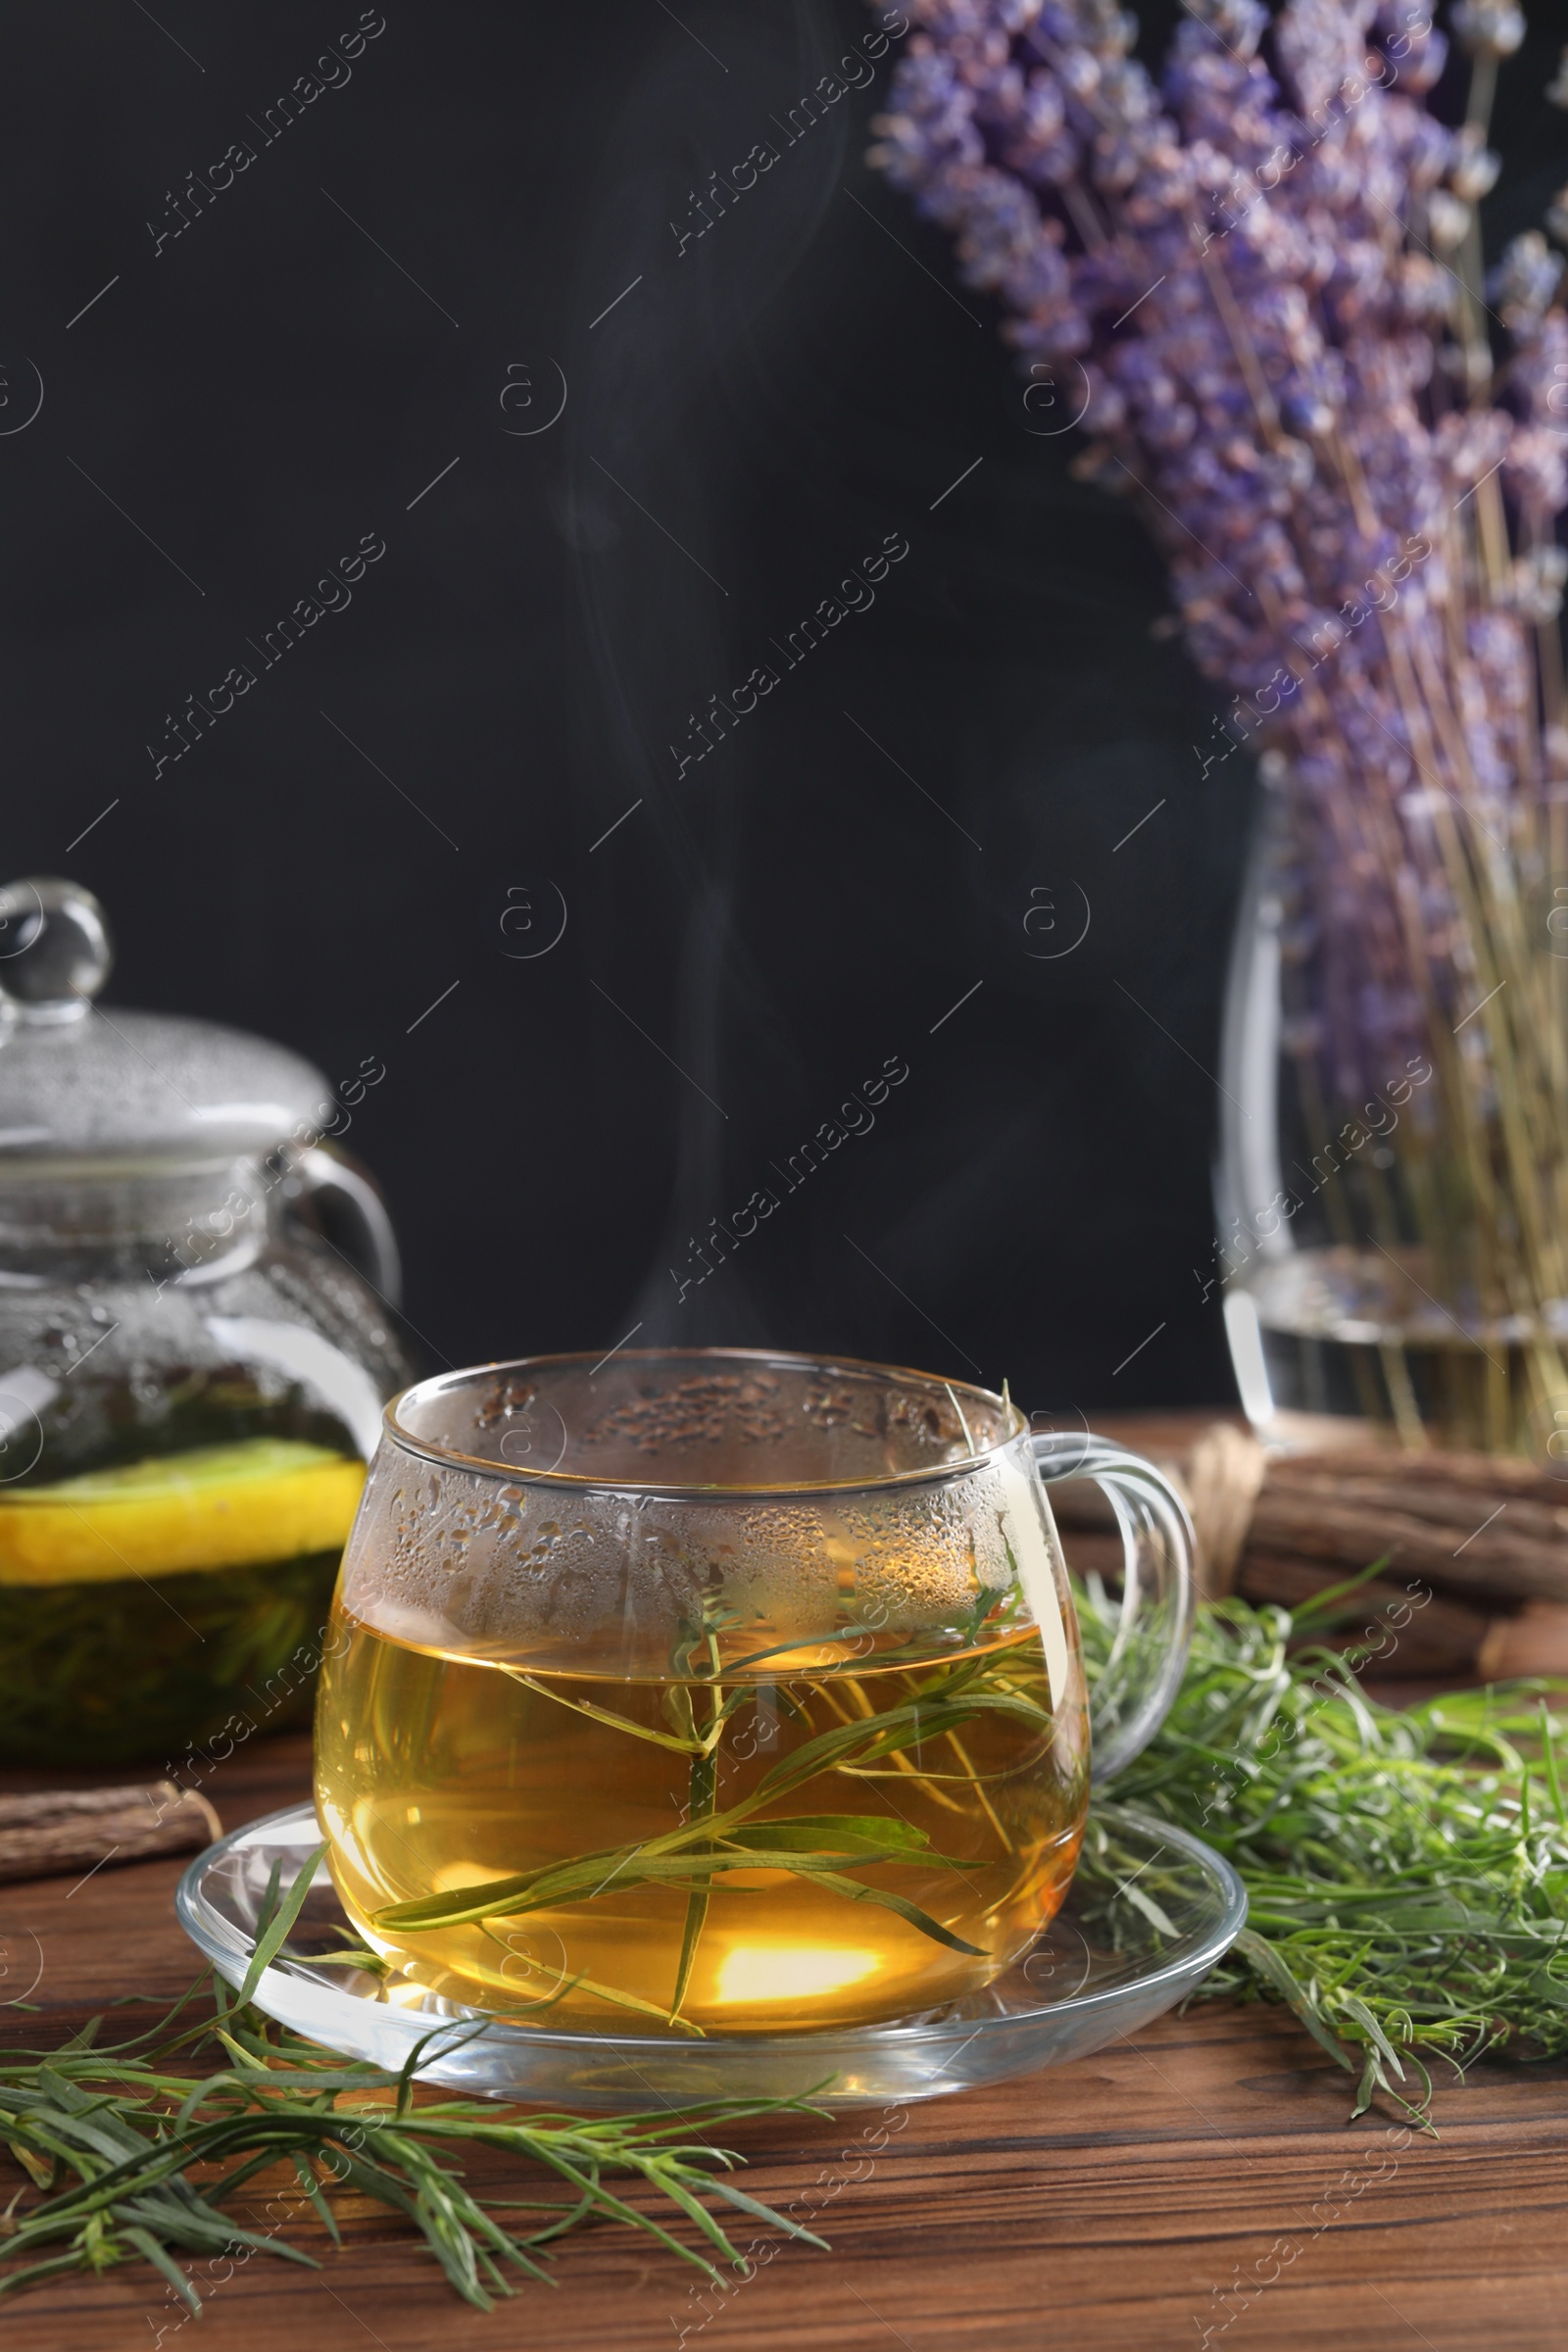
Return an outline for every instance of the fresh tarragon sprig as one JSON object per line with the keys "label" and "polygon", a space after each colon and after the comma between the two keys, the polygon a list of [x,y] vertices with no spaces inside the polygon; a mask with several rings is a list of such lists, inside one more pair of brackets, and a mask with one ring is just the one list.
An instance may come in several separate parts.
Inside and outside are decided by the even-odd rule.
{"label": "fresh tarragon sprig", "polygon": [[[1234,1864],[1249,1891],[1249,1923],[1200,1994],[1286,2001],[1304,2028],[1358,2083],[1353,2116],[1380,2094],[1429,2129],[1430,2058],[1441,2055],[1458,2071],[1505,2040],[1524,2058],[1568,2055],[1568,1806],[1559,1763],[1568,1682],[1538,1680],[1440,1695],[1404,1710],[1376,1703],[1356,1684],[1355,1658],[1314,1644],[1363,1605],[1354,1577],[1292,1612],[1232,1597],[1200,1608],[1184,1684],[1164,1725],[1117,1783],[1117,1798],[1193,1831]],[[1079,1893],[1109,1927],[1111,1899],[1127,1879],[1120,1857],[1112,1850],[1080,1866]],[[1079,1607],[1090,1661],[1107,1655],[1114,1630],[1091,1607]]]}
{"label": "fresh tarragon sprig", "polygon": [[[194,2315],[202,2298],[177,2256],[266,2256],[317,2268],[316,2259],[276,2232],[250,2229],[228,2208],[255,2175],[285,2160],[334,2244],[342,2243],[330,2197],[335,2187],[377,2201],[415,2224],[456,2293],[482,2310],[514,2291],[514,2274],[545,2280],[551,2241],[589,2218],[619,2220],[718,2281],[716,2263],[748,2268],[718,2218],[724,2207],[817,2247],[824,2240],[742,2191],[727,2175],[742,2158],[702,2138],[718,2125],[769,2112],[820,2113],[801,2100],[734,2101],[596,2120],[512,2111],[489,2100],[413,2100],[423,2041],[397,2074],[340,2059],[270,2022],[212,1979],[216,2018],[171,2033],[203,1988],[199,1984],[147,2034],[102,2046],[100,2016],[58,2050],[20,2049],[0,2057],[0,2132],[24,2178],[0,2218],[0,2295],[66,2273],[103,2271],[143,2258]],[[524,2158],[554,2174],[565,2196],[521,2199],[544,2218],[518,2234],[464,2185],[461,2155],[474,2147]],[[614,2173],[641,2179],[696,2229],[709,2251],[697,2251],[607,2184]],[[228,2062],[198,2080],[177,2070],[194,2043],[217,2042]],[[265,1934],[275,1957],[299,1905],[285,1898]]]}

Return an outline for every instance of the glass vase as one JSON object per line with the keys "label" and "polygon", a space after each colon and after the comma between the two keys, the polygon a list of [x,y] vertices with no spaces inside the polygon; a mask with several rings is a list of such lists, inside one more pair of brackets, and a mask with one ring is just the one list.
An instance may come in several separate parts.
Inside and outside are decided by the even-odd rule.
{"label": "glass vase", "polygon": [[1484,871],[1451,825],[1442,847],[1455,872],[1429,879],[1412,864],[1375,869],[1274,753],[1261,761],[1261,804],[1239,912],[1222,1026],[1214,1260],[1195,1272],[1205,1297],[1220,1291],[1242,1402],[1259,1433],[1279,1436],[1286,1411],[1359,1417],[1410,1449],[1436,1446],[1526,1454],[1568,1473],[1568,1280],[1563,1261],[1568,1084],[1562,1083],[1568,962],[1548,851],[1488,832]]}

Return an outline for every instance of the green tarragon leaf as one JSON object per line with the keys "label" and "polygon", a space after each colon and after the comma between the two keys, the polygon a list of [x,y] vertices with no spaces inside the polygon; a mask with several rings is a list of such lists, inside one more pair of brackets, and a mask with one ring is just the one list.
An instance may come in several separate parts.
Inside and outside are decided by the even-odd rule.
{"label": "green tarragon leaf", "polygon": [[929,1856],[929,1835],[913,1824],[889,1815],[846,1815],[793,1816],[780,1820],[753,1823],[725,1832],[731,1841],[759,1849],[799,1847],[802,1851],[814,1844],[829,1842],[845,1852],[858,1847],[897,1850],[925,1860]]}

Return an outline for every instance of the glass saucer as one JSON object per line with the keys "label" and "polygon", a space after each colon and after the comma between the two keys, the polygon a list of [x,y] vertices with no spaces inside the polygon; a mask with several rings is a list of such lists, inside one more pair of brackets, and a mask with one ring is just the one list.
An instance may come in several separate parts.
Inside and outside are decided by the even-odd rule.
{"label": "glass saucer", "polygon": [[[347,1924],[324,1869],[309,1892],[288,1945],[303,1957],[280,1958],[264,1971],[253,1998],[266,2013],[328,2048],[397,2070],[421,2038],[429,2037],[417,2073],[426,2082],[513,2100],[619,2111],[727,2099],[811,2095],[828,2108],[931,2098],[1076,2060],[1173,2007],[1221,1958],[1246,1921],[1246,1892],[1231,1866],[1192,1835],[1118,1805],[1094,1804],[1079,1869],[1062,1909],[1026,1955],[981,1993],[887,2024],[784,2034],[679,2036],[608,2031],[601,2035],[490,2018],[398,1977],[315,1964],[308,1955],[339,1946]],[[175,1894],[179,1923],[231,1986],[242,1982],[255,1947],[256,1921],[274,1862],[283,1891],[321,1837],[312,1805],[299,1803],[229,1835],[196,1857]]]}

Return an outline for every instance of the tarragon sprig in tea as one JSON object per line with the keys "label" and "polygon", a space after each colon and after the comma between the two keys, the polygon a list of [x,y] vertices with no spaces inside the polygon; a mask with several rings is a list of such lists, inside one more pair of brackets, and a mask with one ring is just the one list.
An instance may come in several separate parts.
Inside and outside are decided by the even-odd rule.
{"label": "tarragon sprig in tea", "polygon": [[[502,1668],[526,1688],[600,1724],[690,1757],[687,1819],[660,1837],[594,1850],[473,1886],[392,1904],[373,1914],[376,1928],[396,1936],[491,1923],[651,1885],[686,1891],[687,1910],[672,1997],[664,2010],[613,1987],[555,1969],[559,1997],[575,1988],[649,2015],[695,2036],[702,2029],[680,2015],[713,1890],[729,1875],[763,1869],[783,1871],[841,1900],[888,1909],[926,1936],[969,1959],[988,1956],[908,1898],[853,1875],[888,1863],[962,1872],[974,1863],[935,1851],[924,1829],[888,1814],[846,1813],[764,1816],[769,1808],[825,1771],[868,1779],[908,1764],[909,1753],[947,1740],[961,1767],[952,1778],[972,1788],[994,1825],[997,1818],[956,1735],[984,1715],[1006,1715],[1048,1738],[1054,1728],[1051,1714],[1017,1687],[1017,1664],[1008,1651],[965,1657],[912,1682],[897,1705],[874,1711],[855,1676],[838,1678],[865,1711],[833,1723],[768,1770],[746,1798],[723,1809],[716,1804],[718,1755],[725,1727],[760,1691],[756,1680],[722,1686],[719,1633],[731,1620],[710,1606],[699,1627],[682,1637],[672,1654],[672,1682],[661,1703],[668,1730],[659,1730],[564,1693],[519,1668]],[[756,1666],[777,1651],[762,1651],[736,1662],[727,1671]],[[801,1700],[784,1694],[804,1723],[812,1719]]]}

